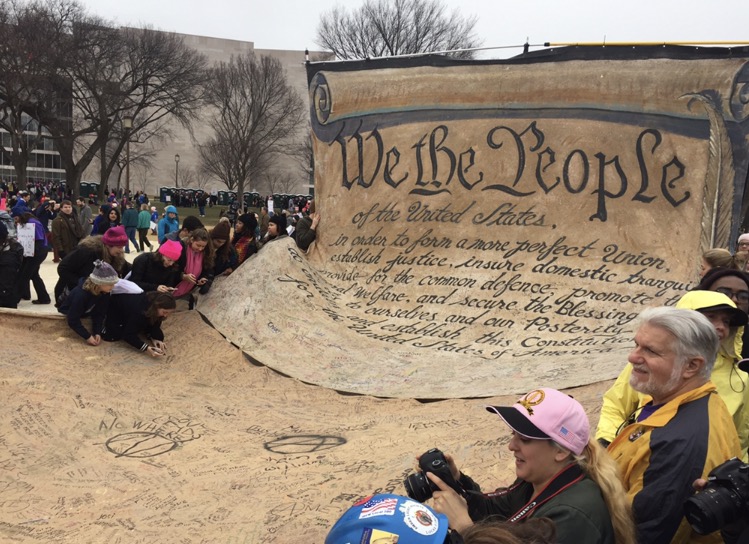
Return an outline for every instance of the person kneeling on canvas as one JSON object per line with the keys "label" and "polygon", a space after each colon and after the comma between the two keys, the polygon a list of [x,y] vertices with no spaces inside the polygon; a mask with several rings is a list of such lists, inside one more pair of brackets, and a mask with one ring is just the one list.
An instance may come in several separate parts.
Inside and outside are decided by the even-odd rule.
{"label": "person kneeling on canvas", "polygon": [[165,293],[173,292],[176,286],[181,280],[182,273],[177,263],[181,256],[183,249],[181,242],[168,240],[154,253],[147,253],[140,255],[133,260],[131,275],[127,278],[145,291],[157,291]]}
{"label": "person kneeling on canvas", "polygon": [[[59,313],[66,314],[68,326],[86,341],[90,346],[98,346],[101,341],[101,335],[110,299],[109,294],[120,279],[112,266],[98,259],[94,264],[94,269],[88,278],[81,279],[79,283],[69,294],[58,309]],[[92,322],[92,328],[90,333],[83,324],[81,319],[90,315]]]}
{"label": "person kneeling on canvas", "polygon": [[[102,335],[103,340],[112,341],[124,340],[139,351],[145,352],[154,357],[164,356],[167,352],[167,346],[165,342],[161,324],[176,308],[176,303],[172,294],[156,292],[134,294],[120,294],[112,295]],[[145,341],[141,338],[141,334],[145,337]]]}

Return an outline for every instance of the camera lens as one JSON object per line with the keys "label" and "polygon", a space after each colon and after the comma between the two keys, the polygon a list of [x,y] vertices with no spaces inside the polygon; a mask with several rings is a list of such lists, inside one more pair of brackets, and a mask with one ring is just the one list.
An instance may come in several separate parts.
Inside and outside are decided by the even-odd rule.
{"label": "camera lens", "polygon": [[432,496],[432,489],[429,481],[424,472],[417,472],[407,477],[404,481],[404,486],[409,497],[417,501],[422,503],[431,498]]}
{"label": "camera lens", "polygon": [[684,507],[685,516],[696,532],[703,535],[711,533],[738,519],[743,509],[743,501],[736,493],[729,489],[717,487],[708,487],[702,492],[692,497],[685,502]]}

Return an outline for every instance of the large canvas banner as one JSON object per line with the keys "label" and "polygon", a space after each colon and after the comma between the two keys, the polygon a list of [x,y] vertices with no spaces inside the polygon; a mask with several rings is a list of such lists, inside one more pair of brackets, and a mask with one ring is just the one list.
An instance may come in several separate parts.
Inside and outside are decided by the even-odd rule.
{"label": "large canvas banner", "polygon": [[[632,321],[647,306],[672,304],[697,282],[702,249],[728,246],[736,234],[739,205],[747,175],[747,84],[749,73],[746,56],[690,56],[677,49],[657,57],[572,59],[563,55],[522,62],[385,61],[362,64],[317,64],[309,67],[317,208],[322,214],[317,240],[307,256],[292,243],[273,242],[216,288],[200,309],[224,334],[259,361],[302,380],[346,391],[396,397],[435,398],[521,393],[538,386],[570,387],[614,377],[623,367],[632,342]],[[247,283],[262,287],[243,300],[221,301]]]}

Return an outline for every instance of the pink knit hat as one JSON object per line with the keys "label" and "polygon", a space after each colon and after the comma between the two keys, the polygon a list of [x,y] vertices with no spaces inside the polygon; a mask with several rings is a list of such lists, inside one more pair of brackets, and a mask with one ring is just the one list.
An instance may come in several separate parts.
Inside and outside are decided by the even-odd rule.
{"label": "pink knit hat", "polygon": [[102,240],[105,245],[111,247],[125,247],[128,243],[128,238],[123,226],[119,225],[119,226],[109,228],[103,235]]}
{"label": "pink knit hat", "polygon": [[181,257],[182,251],[182,245],[180,242],[172,240],[168,240],[159,246],[158,252],[165,257],[173,261],[177,261]]}
{"label": "pink knit hat", "polygon": [[529,392],[511,407],[487,406],[487,410],[500,416],[506,424],[519,434],[532,439],[550,439],[577,455],[581,454],[588,443],[590,435],[590,426],[586,413],[578,401],[574,400],[571,396],[551,388],[543,388]]}

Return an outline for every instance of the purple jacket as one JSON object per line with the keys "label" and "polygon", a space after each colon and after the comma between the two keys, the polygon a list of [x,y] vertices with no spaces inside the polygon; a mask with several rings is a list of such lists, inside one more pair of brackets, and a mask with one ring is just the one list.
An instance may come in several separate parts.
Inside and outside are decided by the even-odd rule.
{"label": "purple jacket", "polygon": [[34,224],[35,228],[35,241],[37,242],[42,241],[42,247],[48,247],[46,233],[44,227],[40,221],[35,218],[31,218],[28,222]]}

